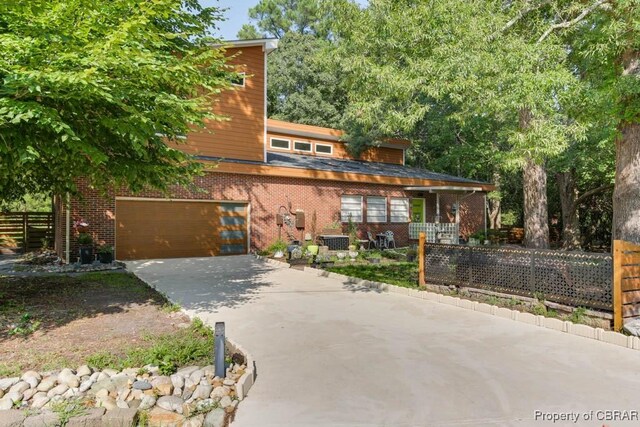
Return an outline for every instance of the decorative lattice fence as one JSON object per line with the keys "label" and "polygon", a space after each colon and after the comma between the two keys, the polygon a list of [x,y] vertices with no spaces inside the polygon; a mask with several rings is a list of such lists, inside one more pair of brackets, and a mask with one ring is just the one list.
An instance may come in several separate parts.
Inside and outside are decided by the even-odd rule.
{"label": "decorative lattice fence", "polygon": [[439,285],[452,285],[485,289],[499,292],[531,297],[538,296],[550,301],[573,306],[581,306],[608,311],[612,311],[612,257],[608,254],[604,254],[494,247],[452,245],[428,243],[425,246],[425,278],[427,283]]}

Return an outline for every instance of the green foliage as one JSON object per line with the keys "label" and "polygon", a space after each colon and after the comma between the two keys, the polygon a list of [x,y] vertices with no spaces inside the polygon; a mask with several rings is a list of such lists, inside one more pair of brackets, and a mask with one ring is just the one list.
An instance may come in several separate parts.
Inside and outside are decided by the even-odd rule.
{"label": "green foliage", "polygon": [[65,426],[69,420],[73,417],[81,416],[85,414],[87,409],[79,398],[73,399],[68,399],[52,402],[50,406],[51,411],[57,414],[58,418],[58,422],[60,426]]}
{"label": "green foliage", "polygon": [[97,2],[86,0],[35,0],[27,2],[3,2],[0,8],[0,104],[0,197],[5,200],[18,200],[27,194],[60,194],[77,192],[76,179],[82,177],[99,190],[122,186],[138,191],[149,186],[165,190],[176,184],[188,184],[203,168],[189,156],[167,145],[182,142],[179,137],[195,127],[203,127],[205,119],[221,119],[211,112],[211,96],[230,86],[230,75],[222,49],[212,47],[209,31],[221,17],[218,8],[202,8],[196,0],[159,0],[151,2],[128,0]]}
{"label": "green foliage", "polygon": [[328,9],[322,0],[260,0],[257,5],[249,9],[249,17],[256,22],[257,27],[251,24],[245,24],[238,34],[238,38],[258,38],[264,35],[268,37],[282,38],[288,33],[308,34],[324,38],[328,37],[327,15]]}
{"label": "green foliage", "polygon": [[5,200],[0,200],[0,211],[7,212],[50,212],[52,209],[51,197],[45,194],[25,194],[22,198],[13,201]]}
{"label": "green foliage", "polygon": [[411,288],[418,288],[418,271],[415,263],[392,263],[394,264],[378,265],[373,264],[338,266],[328,267],[327,270],[333,272],[363,279],[380,282]]}
{"label": "green foliage", "polygon": [[102,254],[112,254],[114,253],[114,249],[113,246],[107,245],[100,245],[97,250],[97,253]]}
{"label": "green foliage", "polygon": [[576,307],[568,317],[567,320],[571,321],[571,322],[579,324],[581,323],[585,323],[586,317],[586,313],[587,309],[584,307]]}
{"label": "green foliage", "polygon": [[352,220],[352,215],[350,214],[348,218],[347,227],[347,232],[349,236],[349,240],[351,245],[355,245],[357,243],[358,237],[358,231],[356,223]]}
{"label": "green foliage", "polygon": [[280,40],[278,49],[269,55],[268,60],[269,77],[267,82],[268,98],[268,116],[271,118],[311,125],[340,128],[346,102],[346,95],[343,87],[342,72],[329,55],[323,53],[334,48],[332,42],[312,35],[289,32]]}
{"label": "green foliage", "polygon": [[273,243],[269,246],[267,247],[266,252],[271,255],[279,251],[285,252],[287,248],[287,244],[284,240],[280,239],[278,239]]}
{"label": "green foliage", "polygon": [[10,327],[8,334],[10,336],[19,336],[26,337],[30,335],[40,328],[41,322],[33,319],[30,313],[24,313],[20,318],[18,322]]}
{"label": "green foliage", "polygon": [[134,347],[124,350],[125,358],[120,358],[109,352],[99,352],[87,358],[87,364],[98,369],[110,368],[119,369],[144,366],[148,364],[158,366],[163,375],[171,374],[179,367],[191,364],[204,364],[209,363],[213,352],[213,331],[196,318],[188,328],[175,333],[163,335],[145,337],[144,341],[152,345],[145,347]]}
{"label": "green foliage", "polygon": [[93,243],[93,239],[91,235],[88,233],[80,233],[78,236],[77,240],[80,245],[89,245]]}

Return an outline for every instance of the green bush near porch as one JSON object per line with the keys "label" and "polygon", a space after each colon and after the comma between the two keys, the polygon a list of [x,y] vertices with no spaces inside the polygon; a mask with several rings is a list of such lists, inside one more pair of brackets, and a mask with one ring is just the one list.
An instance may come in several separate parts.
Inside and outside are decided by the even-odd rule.
{"label": "green bush near porch", "polygon": [[377,265],[373,264],[364,264],[336,266],[326,268],[327,271],[368,280],[379,282],[410,288],[418,288],[418,267],[417,263],[400,262],[402,263],[382,264]]}

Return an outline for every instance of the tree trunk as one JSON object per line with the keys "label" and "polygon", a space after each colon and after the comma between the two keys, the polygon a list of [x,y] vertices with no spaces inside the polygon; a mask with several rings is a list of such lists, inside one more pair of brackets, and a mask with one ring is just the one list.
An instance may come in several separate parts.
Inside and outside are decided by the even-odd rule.
{"label": "tree trunk", "polygon": [[525,247],[532,248],[545,249],[549,248],[549,234],[547,200],[547,175],[545,167],[536,163],[533,159],[528,158],[524,167],[523,172],[524,207],[525,231]]}
{"label": "tree trunk", "polygon": [[578,196],[578,191],[575,180],[575,170],[571,169],[568,171],[556,174],[557,184],[559,192],[562,212],[563,229],[562,234],[563,241],[562,248],[566,250],[577,250],[581,249],[581,238],[579,216],[577,208]]}
{"label": "tree trunk", "polygon": [[488,198],[489,212],[489,221],[490,229],[497,230],[501,228],[501,196],[500,192],[501,176],[499,172],[493,172],[493,183],[496,187],[495,193]]}
{"label": "tree trunk", "polygon": [[[632,121],[623,122],[620,126],[620,136],[616,142],[616,166],[615,185],[613,201],[613,238],[633,242],[640,245],[640,125],[638,121],[637,114],[630,116]],[[635,78],[640,79],[640,50],[627,51],[623,57],[623,78]]]}
{"label": "tree trunk", "polygon": [[[548,204],[547,199],[547,175],[545,166],[537,162],[529,156],[525,160],[523,172],[524,212],[525,240],[525,246],[529,248],[549,248]],[[530,126],[533,118],[530,110],[526,108],[522,108],[519,113],[519,126],[521,132],[526,132]]]}

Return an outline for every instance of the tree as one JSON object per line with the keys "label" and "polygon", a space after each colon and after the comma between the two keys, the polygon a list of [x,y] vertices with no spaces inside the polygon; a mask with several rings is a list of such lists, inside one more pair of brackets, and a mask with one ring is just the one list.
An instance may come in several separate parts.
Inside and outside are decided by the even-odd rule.
{"label": "tree", "polygon": [[257,27],[251,24],[245,24],[238,34],[238,38],[253,37],[261,32],[269,37],[282,38],[288,33],[295,32],[302,34],[309,34],[323,38],[328,36],[324,13],[327,9],[322,0],[260,0],[257,5],[249,9],[249,17],[257,22]]}
{"label": "tree", "polygon": [[221,17],[217,8],[202,8],[196,0],[159,0],[152,2],[125,0],[98,2],[83,0],[35,0],[27,2],[4,2],[0,8],[0,155],[3,166],[0,170],[0,198],[17,199],[28,193],[75,193],[77,179],[83,177],[93,186],[104,191],[114,187],[127,186],[134,192],[150,186],[164,190],[175,184],[187,184],[202,168],[190,157],[166,143],[177,144],[181,135],[211,119],[220,119],[211,112],[212,97],[228,86],[231,75],[222,50],[211,46],[208,29]]}
{"label": "tree", "polygon": [[269,77],[267,84],[268,104],[268,116],[272,118],[311,125],[340,128],[346,102],[340,70],[322,53],[326,49],[331,49],[331,42],[309,35],[290,32],[281,39],[278,50],[269,55],[268,61]]}
{"label": "tree", "polygon": [[566,66],[567,47],[553,39],[540,39],[539,35],[544,31],[544,13],[538,13],[535,20],[521,21],[517,7],[530,2],[474,1],[425,1],[419,2],[380,0],[372,1],[367,9],[358,14],[344,13],[335,29],[342,40],[340,45],[344,68],[348,74],[350,106],[346,117],[356,128],[372,135],[393,136],[410,134],[433,107],[433,101],[439,102],[445,97],[455,102],[461,118],[488,115],[499,124],[496,139],[506,138],[509,145],[502,160],[506,164],[523,170],[525,229],[527,246],[544,248],[549,246],[546,192],[546,161],[562,152],[570,139],[580,138],[581,128],[577,122],[568,120],[562,108],[564,97],[576,83],[576,78]]}
{"label": "tree", "polygon": [[329,30],[333,9],[332,4],[340,2],[328,2],[321,0],[261,0],[257,5],[249,10],[250,18],[257,21],[256,26],[247,23],[238,34],[238,38],[255,38],[259,36],[276,37],[280,39],[278,49],[268,56],[268,117],[303,124],[330,127],[340,127],[346,102],[341,70],[327,52],[334,50],[336,41]]}

